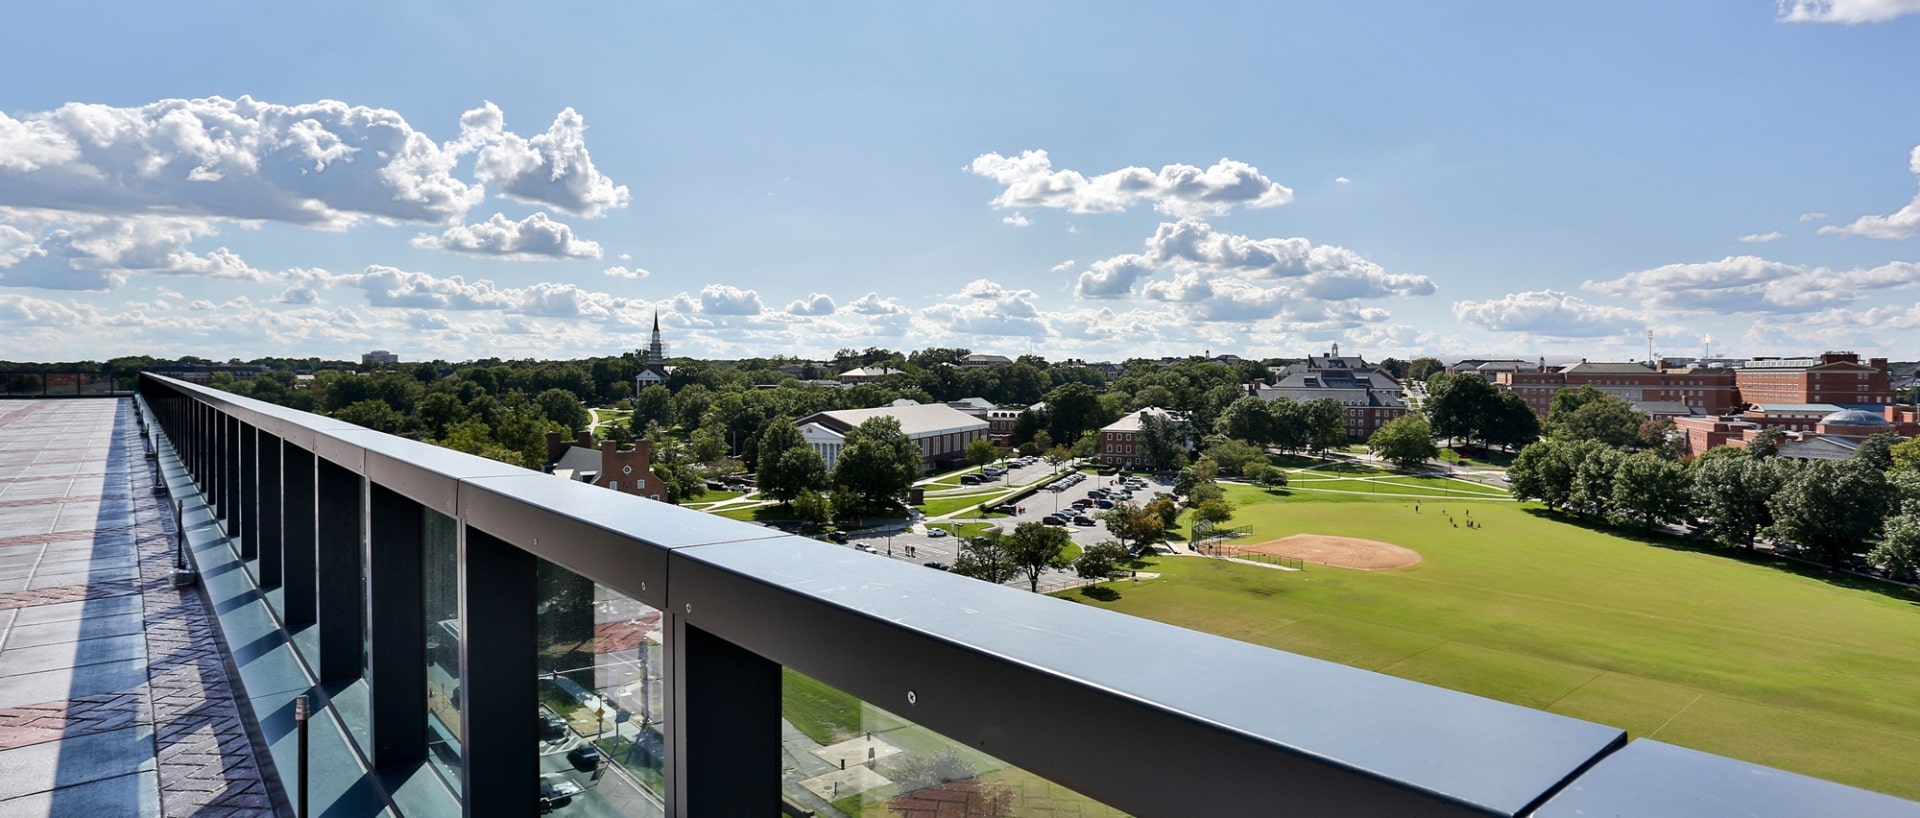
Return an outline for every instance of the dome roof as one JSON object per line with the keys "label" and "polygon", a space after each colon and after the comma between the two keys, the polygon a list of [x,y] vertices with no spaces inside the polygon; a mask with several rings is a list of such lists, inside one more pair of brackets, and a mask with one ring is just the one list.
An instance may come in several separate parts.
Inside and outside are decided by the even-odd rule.
{"label": "dome roof", "polygon": [[1861,409],[1845,409],[1826,416],[1819,422],[1823,425],[1867,427],[1891,427],[1890,423],[1881,416]]}

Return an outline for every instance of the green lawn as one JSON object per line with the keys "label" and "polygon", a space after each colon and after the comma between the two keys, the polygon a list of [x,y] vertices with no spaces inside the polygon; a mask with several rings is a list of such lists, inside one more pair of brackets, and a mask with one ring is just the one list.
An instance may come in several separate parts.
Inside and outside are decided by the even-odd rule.
{"label": "green lawn", "polygon": [[952,513],[1007,493],[1007,489],[995,489],[997,490],[931,498],[918,507],[926,516],[934,517]]}
{"label": "green lawn", "polygon": [[[1573,525],[1527,504],[1423,500],[1418,511],[1408,497],[1275,496],[1253,487],[1229,486],[1228,495],[1239,507],[1230,525],[1252,525],[1249,543],[1296,533],[1323,533],[1389,541],[1420,551],[1424,562],[1406,569],[1366,572],[1314,566],[1299,574],[1192,557],[1158,558],[1151,567],[1161,578],[1124,586],[1115,601],[1100,602],[1070,590],[1065,598],[1316,657],[1620,727],[1634,736],[1661,740],[1906,797],[1920,797],[1920,670],[1920,594],[1862,580],[1838,579],[1784,560],[1750,559]],[[1459,521],[1469,512],[1482,528],[1453,527],[1442,509]]]}

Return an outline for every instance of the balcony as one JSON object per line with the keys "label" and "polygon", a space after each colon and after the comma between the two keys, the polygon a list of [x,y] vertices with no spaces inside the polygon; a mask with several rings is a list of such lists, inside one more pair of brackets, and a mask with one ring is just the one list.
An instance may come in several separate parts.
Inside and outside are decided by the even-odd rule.
{"label": "balcony", "polygon": [[[145,375],[134,403],[157,452],[156,473],[181,504],[186,543],[238,675],[241,708],[257,721],[270,786],[319,814],[518,815],[925,815],[940,805],[978,815],[1023,815],[1069,801],[1080,814],[1199,816],[1291,814],[1359,816],[1920,815],[1920,804],[1625,735],[1620,730],[1020,592],[524,470],[170,379]],[[293,702],[304,697],[313,711],[305,793],[299,785]]]}

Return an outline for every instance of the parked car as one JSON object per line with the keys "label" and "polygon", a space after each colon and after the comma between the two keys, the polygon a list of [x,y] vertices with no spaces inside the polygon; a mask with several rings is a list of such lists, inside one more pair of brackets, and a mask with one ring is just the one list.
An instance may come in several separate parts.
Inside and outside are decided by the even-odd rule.
{"label": "parked car", "polygon": [[865,543],[859,543],[854,546],[856,550],[868,553],[877,553],[873,547]]}
{"label": "parked car", "polygon": [[1076,508],[1080,508],[1084,509],[1093,505],[1094,501],[1086,498],[1083,498],[1072,501],[1072,506]]}
{"label": "parked car", "polygon": [[571,803],[571,797],[583,791],[581,785],[560,773],[548,773],[540,776],[540,794],[546,811],[566,806]]}
{"label": "parked car", "polygon": [[842,531],[833,531],[828,534],[828,539],[835,543],[844,544],[848,542],[848,537],[846,533]]}
{"label": "parked car", "polygon": [[603,761],[603,756],[597,748],[591,745],[582,745],[568,752],[567,759],[574,769],[581,772],[591,772],[597,769]]}
{"label": "parked car", "polygon": [[983,481],[982,476],[977,474],[968,474],[961,476],[959,482],[964,485],[980,485]]}
{"label": "parked car", "polygon": [[1096,520],[1090,516],[1082,514],[1075,517],[1073,523],[1079,526],[1092,526],[1096,524]]}
{"label": "parked car", "polygon": [[1043,523],[1049,525],[1065,525],[1067,522],[1067,518],[1059,514],[1051,514],[1042,519]]}
{"label": "parked car", "polygon": [[541,741],[558,741],[566,737],[567,727],[565,721],[552,713],[541,711],[539,715],[539,721],[538,736]]}
{"label": "parked car", "polygon": [[1095,502],[1095,506],[1101,509],[1111,509],[1115,507],[1114,501],[1107,499],[1100,499]]}
{"label": "parked car", "polygon": [[926,567],[943,571],[949,570],[949,567],[946,563],[938,561],[932,561],[924,564]]}
{"label": "parked car", "polygon": [[934,527],[928,529],[927,536],[931,538],[942,538],[947,536],[951,533],[947,529]]}

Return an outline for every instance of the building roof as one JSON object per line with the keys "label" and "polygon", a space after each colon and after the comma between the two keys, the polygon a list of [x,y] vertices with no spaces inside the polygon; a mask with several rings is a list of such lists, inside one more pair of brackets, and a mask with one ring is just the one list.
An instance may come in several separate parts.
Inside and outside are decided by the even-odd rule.
{"label": "building roof", "polygon": [[990,354],[973,353],[962,358],[962,364],[967,365],[982,366],[986,365],[1009,364],[1014,362],[1005,356]]}
{"label": "building roof", "polygon": [[984,411],[996,408],[996,404],[982,397],[969,397],[947,402],[945,404],[961,411],[973,410],[978,411]]}
{"label": "building roof", "polygon": [[1635,410],[1653,417],[1671,417],[1690,416],[1698,414],[1703,410],[1678,401],[1642,401],[1631,403]]}
{"label": "building roof", "polygon": [[1839,411],[1846,408],[1835,404],[1825,403],[1769,403],[1761,405],[1756,405],[1756,410],[1763,414],[1798,414],[1809,415],[1813,414],[1826,415]]}
{"label": "building roof", "polygon": [[1404,408],[1406,404],[1397,389],[1389,391],[1352,386],[1287,386],[1259,388],[1256,396],[1263,400],[1273,400],[1284,397],[1299,403],[1322,398],[1331,398],[1345,406],[1367,406],[1393,408]]}
{"label": "building roof", "polygon": [[1820,422],[1823,425],[1851,426],[1860,427],[1892,427],[1884,417],[1862,409],[1844,409],[1823,417]]}
{"label": "building roof", "polygon": [[1579,363],[1566,366],[1560,370],[1562,374],[1631,374],[1640,375],[1653,374],[1654,370],[1648,365],[1636,362],[1593,362],[1583,361]]}
{"label": "building roof", "polygon": [[899,421],[902,431],[912,438],[916,438],[939,434],[986,430],[989,426],[987,421],[942,404],[907,405],[865,409],[825,411],[799,420],[799,424],[816,422],[842,433],[873,417],[893,417]]}
{"label": "building roof", "polygon": [[1151,413],[1159,416],[1171,418],[1173,414],[1167,410],[1157,407],[1147,407],[1127,414],[1101,429],[1102,432],[1138,432],[1141,428],[1141,419],[1144,414]]}
{"label": "building roof", "polygon": [[878,367],[858,367],[838,374],[840,378],[854,377],[864,377],[877,378],[900,373],[904,371],[884,366]]}

